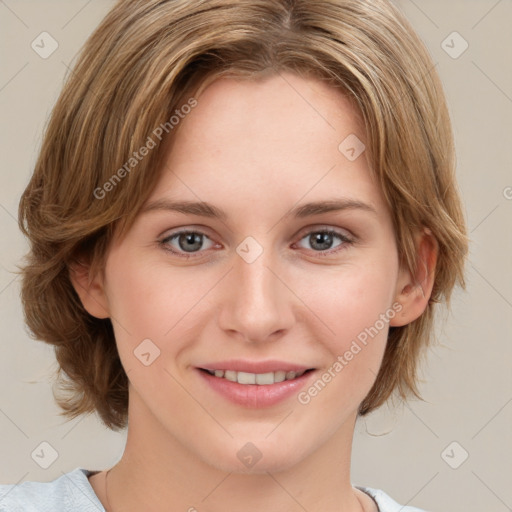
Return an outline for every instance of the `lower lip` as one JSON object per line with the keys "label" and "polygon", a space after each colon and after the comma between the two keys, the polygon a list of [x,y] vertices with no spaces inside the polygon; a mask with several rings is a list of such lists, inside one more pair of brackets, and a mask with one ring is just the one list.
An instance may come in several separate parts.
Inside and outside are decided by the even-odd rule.
{"label": "lower lip", "polygon": [[310,371],[295,379],[267,385],[245,384],[230,381],[224,378],[215,377],[207,372],[198,369],[197,370],[202,377],[214,390],[235,404],[252,408],[258,408],[272,406],[298,393],[316,371]]}

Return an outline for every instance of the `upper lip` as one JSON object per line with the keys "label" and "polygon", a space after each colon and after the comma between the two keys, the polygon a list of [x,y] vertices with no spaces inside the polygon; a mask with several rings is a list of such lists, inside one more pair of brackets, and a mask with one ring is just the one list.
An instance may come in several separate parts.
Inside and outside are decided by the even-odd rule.
{"label": "upper lip", "polygon": [[199,368],[211,370],[227,370],[259,374],[264,373],[275,372],[281,370],[288,372],[289,371],[293,371],[297,373],[305,371],[309,369],[314,369],[310,366],[306,366],[283,361],[274,360],[262,361],[236,360],[225,360],[227,361],[212,362],[199,366]]}

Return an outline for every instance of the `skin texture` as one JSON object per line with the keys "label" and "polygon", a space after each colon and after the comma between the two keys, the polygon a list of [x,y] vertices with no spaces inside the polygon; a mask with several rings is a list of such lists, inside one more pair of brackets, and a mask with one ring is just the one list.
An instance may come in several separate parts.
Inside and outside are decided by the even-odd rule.
{"label": "skin texture", "polygon": [[[110,473],[108,485],[111,510],[181,510],[213,511],[238,510],[295,511],[314,510],[351,512],[377,510],[372,498],[352,487],[350,480],[351,447],[358,407],[375,380],[384,353],[388,324],[307,405],[299,404],[296,395],[272,407],[252,409],[230,403],[204,383],[196,367],[206,363],[236,358],[261,361],[275,359],[316,368],[316,379],[349,349],[352,341],[398,301],[402,308],[389,325],[406,325],[423,313],[432,289],[437,244],[425,233],[417,241],[422,263],[414,277],[399,267],[391,218],[379,188],[373,180],[364,154],[351,162],[338,149],[339,143],[352,133],[365,143],[363,123],[349,101],[338,91],[314,79],[284,73],[259,81],[216,80],[198,98],[198,105],[185,117],[167,151],[160,180],[148,201],[164,199],[206,201],[227,212],[223,220],[163,210],[142,212],[124,239],[116,239],[110,247],[104,271],[87,284],[87,270],[73,272],[72,279],[84,305],[92,316],[112,318],[120,357],[130,381],[128,439],[123,457]],[[292,208],[303,203],[345,197],[372,205],[377,213],[355,210],[332,212],[297,219],[284,217]],[[165,245],[192,258],[186,259],[168,251],[161,242],[179,229],[201,231],[205,236],[197,252],[187,253],[176,237]],[[143,365],[133,352],[148,337],[160,349],[160,356],[149,366]],[[264,251],[254,262],[248,264],[235,250],[250,235]],[[253,443],[263,456],[251,469],[244,466],[236,454],[247,442]],[[350,244],[333,236],[331,244],[319,249],[314,234],[328,227],[353,240]],[[91,484],[104,504],[104,472],[91,476]]]}

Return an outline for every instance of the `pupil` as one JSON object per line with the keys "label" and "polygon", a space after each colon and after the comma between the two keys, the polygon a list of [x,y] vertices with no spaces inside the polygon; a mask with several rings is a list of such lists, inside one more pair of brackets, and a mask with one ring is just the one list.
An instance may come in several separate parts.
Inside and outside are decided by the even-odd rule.
{"label": "pupil", "polygon": [[196,233],[192,233],[188,234],[183,234],[179,237],[179,241],[180,249],[185,251],[192,252],[201,248],[201,235]]}
{"label": "pupil", "polygon": [[318,233],[313,235],[313,240],[312,247],[318,246],[316,248],[324,250],[329,248],[332,243],[332,236],[328,233]]}

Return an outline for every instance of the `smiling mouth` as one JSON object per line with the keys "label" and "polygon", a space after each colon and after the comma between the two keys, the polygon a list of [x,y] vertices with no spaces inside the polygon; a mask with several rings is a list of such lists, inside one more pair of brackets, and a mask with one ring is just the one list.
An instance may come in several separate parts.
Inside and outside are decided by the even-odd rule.
{"label": "smiling mouth", "polygon": [[247,385],[271,385],[273,384],[296,379],[309,372],[313,371],[313,368],[298,372],[280,370],[275,372],[259,373],[253,373],[230,370],[215,370],[200,368],[200,370],[218,378]]}

